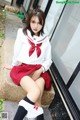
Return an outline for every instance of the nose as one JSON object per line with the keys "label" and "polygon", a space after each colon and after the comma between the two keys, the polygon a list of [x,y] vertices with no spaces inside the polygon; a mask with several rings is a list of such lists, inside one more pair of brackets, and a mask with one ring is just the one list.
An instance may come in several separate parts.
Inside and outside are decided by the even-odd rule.
{"label": "nose", "polygon": [[36,28],[38,28],[38,24],[37,23],[33,26]]}

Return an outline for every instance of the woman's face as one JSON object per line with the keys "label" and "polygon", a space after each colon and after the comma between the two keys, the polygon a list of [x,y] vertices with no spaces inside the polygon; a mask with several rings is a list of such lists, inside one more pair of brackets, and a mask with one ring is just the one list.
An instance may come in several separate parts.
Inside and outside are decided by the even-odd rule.
{"label": "woman's face", "polygon": [[42,29],[42,25],[40,24],[39,19],[37,16],[33,16],[30,21],[30,25],[31,29],[34,33],[36,35],[38,35],[38,32]]}

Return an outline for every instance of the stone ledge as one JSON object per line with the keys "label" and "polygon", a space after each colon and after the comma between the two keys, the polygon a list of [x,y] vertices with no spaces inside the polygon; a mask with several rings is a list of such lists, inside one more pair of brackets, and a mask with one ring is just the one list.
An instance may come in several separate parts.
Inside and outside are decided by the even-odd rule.
{"label": "stone ledge", "polygon": [[[0,77],[0,98],[3,98],[8,100],[15,101],[19,102],[26,94],[26,92],[19,86],[15,85],[9,76],[9,72],[11,71],[1,68]],[[1,51],[1,64],[3,65],[7,63],[8,63],[10,64],[12,59],[13,51],[14,40],[5,40],[2,46]],[[52,88],[50,91],[44,91],[42,99],[42,105],[46,106],[50,104],[52,101],[54,97],[55,93],[53,87]]]}

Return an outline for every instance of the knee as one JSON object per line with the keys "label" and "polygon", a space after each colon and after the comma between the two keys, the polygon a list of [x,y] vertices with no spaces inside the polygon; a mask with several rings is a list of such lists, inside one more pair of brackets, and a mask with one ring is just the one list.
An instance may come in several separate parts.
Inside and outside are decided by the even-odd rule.
{"label": "knee", "polygon": [[41,95],[41,91],[40,91],[39,87],[35,87],[33,91],[35,95],[41,96],[39,95]]}

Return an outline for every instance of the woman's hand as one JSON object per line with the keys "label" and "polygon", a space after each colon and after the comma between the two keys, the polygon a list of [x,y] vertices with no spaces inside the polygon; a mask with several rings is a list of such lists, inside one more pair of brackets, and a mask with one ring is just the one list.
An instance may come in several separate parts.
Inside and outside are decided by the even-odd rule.
{"label": "woman's hand", "polygon": [[37,80],[40,76],[43,71],[41,67],[40,69],[39,69],[34,72],[33,71],[32,78],[33,80]]}
{"label": "woman's hand", "polygon": [[12,66],[8,64],[6,64],[2,67],[5,68],[9,70],[13,69],[12,68]]}

